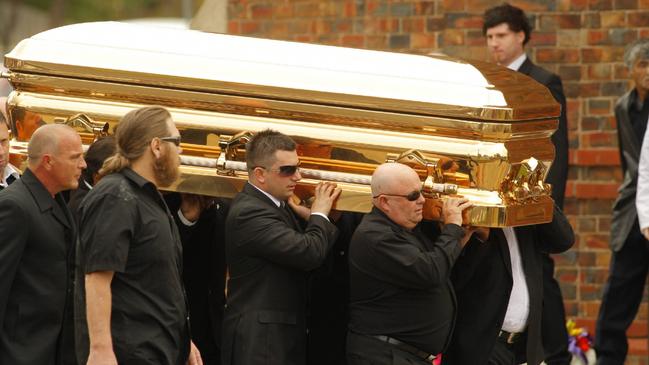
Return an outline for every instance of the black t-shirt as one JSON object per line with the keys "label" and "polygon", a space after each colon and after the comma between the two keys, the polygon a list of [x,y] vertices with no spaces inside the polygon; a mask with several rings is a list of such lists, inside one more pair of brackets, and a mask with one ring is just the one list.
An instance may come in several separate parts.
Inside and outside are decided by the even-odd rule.
{"label": "black t-shirt", "polygon": [[392,222],[384,213],[375,208],[363,218],[352,238],[349,251],[350,297],[350,330],[364,335],[387,335],[431,354],[441,353],[449,342],[455,319],[455,300],[450,281],[451,270],[461,251],[459,240],[465,232],[459,225],[446,224],[434,242],[419,229],[409,231]]}
{"label": "black t-shirt", "polygon": [[[126,364],[152,363],[159,364],[185,364],[189,348],[188,312],[182,281],[182,248],[177,228],[164,201],[154,185],[128,168],[102,179],[86,197],[80,208],[80,274],[104,271],[114,271],[114,276],[111,284],[112,296],[111,325],[113,344],[118,362]],[[83,300],[83,295],[76,295],[77,301]]]}

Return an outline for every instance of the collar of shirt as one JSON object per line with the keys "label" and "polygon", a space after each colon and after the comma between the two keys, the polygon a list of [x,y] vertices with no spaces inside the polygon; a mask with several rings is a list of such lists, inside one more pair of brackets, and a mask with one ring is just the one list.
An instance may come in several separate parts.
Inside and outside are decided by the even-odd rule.
{"label": "collar of shirt", "polygon": [[282,206],[281,205],[281,201],[276,198],[270,194],[258,187],[250,182],[248,182],[249,184],[262,193],[266,196],[278,207]]}
{"label": "collar of shirt", "polygon": [[93,189],[93,186],[86,181],[85,179],[82,179],[83,182],[88,189],[91,190]]}
{"label": "collar of shirt", "polygon": [[510,69],[512,70],[517,71],[525,61],[527,58],[526,53],[524,53],[521,55],[515,60],[506,67]]}
{"label": "collar of shirt", "polygon": [[3,173],[2,178],[0,181],[0,186],[6,187],[8,186],[7,182],[7,178],[10,176],[14,176],[17,180],[18,179],[20,178],[20,174],[18,170],[12,165],[8,163],[5,168]]}

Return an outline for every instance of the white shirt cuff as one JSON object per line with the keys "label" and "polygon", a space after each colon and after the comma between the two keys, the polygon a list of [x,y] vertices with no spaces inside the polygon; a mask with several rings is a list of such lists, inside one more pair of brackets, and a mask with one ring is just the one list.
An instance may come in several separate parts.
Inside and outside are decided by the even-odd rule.
{"label": "white shirt cuff", "polygon": [[327,215],[324,214],[319,212],[314,212],[310,214],[312,215],[316,215],[320,216],[324,218],[328,221],[330,221]]}
{"label": "white shirt cuff", "polygon": [[185,226],[194,226],[197,222],[198,220],[193,222],[189,221],[182,213],[181,208],[180,210],[179,208],[177,213],[180,220]]}

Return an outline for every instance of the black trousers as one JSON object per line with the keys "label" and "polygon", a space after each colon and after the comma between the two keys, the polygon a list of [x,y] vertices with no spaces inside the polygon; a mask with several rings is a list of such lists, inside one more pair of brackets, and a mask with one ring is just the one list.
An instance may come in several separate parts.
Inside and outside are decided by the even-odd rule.
{"label": "black trousers", "polygon": [[351,332],[347,333],[347,365],[430,365],[431,363],[425,360],[419,358],[414,355],[399,349],[394,346],[371,337]]}
{"label": "black trousers", "polygon": [[545,363],[548,365],[569,365],[572,359],[572,355],[568,350],[568,335],[566,327],[566,323],[565,310],[561,290],[557,281],[554,277],[554,261],[548,254],[544,254],[542,263],[543,279],[543,299],[542,322],[542,340],[546,356]]}
{"label": "black trousers", "polygon": [[518,365],[526,362],[526,339],[525,337],[514,344],[507,344],[501,340],[497,340],[487,362],[488,365]]}
{"label": "black trousers", "polygon": [[642,236],[637,221],[620,251],[613,253],[610,264],[610,270],[608,280],[604,288],[604,292],[596,326],[595,345],[599,365],[624,364],[628,349],[626,332],[636,315],[641,302],[649,265],[649,242]]}

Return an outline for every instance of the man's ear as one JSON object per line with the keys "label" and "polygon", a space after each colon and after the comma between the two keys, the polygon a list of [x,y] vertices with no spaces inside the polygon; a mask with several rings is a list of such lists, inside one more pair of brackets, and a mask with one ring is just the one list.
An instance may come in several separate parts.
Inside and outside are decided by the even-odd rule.
{"label": "man's ear", "polygon": [[149,147],[153,155],[158,160],[161,156],[161,141],[157,138],[153,138],[150,143]]}
{"label": "man's ear", "polygon": [[253,169],[253,174],[255,181],[260,182],[258,183],[264,184],[265,182],[265,174],[263,169],[258,167],[257,167]]}
{"label": "man's ear", "polygon": [[41,158],[41,166],[43,166],[47,171],[51,171],[53,168],[53,163],[52,156],[49,154],[43,154],[43,156]]}
{"label": "man's ear", "polygon": [[525,36],[525,32],[521,30],[520,32],[515,33],[516,40],[518,44],[520,44],[521,47],[524,47]]}
{"label": "man's ear", "polygon": [[390,207],[388,203],[388,199],[386,199],[386,197],[382,195],[381,195],[377,197],[376,200],[377,207],[381,210],[385,212],[389,212],[390,211]]}

